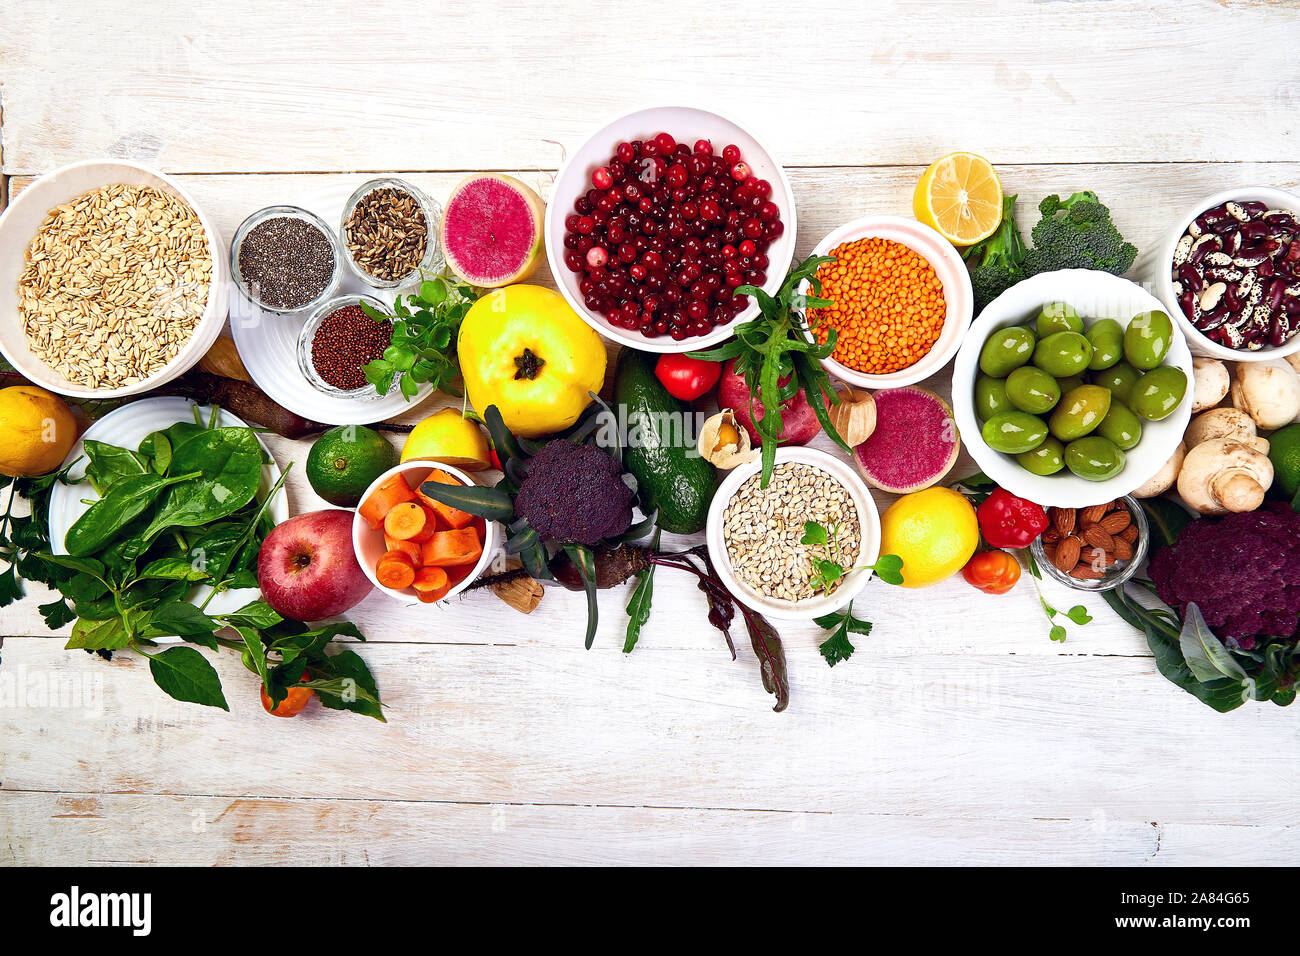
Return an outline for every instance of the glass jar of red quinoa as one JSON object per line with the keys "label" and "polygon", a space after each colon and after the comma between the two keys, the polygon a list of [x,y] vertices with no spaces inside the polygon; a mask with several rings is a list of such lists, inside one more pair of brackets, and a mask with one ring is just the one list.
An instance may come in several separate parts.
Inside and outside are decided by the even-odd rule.
{"label": "glass jar of red quinoa", "polygon": [[391,342],[392,323],[371,318],[359,305],[362,301],[380,312],[388,312],[387,307],[376,298],[355,294],[335,296],[323,303],[311,315],[300,332],[297,348],[298,365],[303,375],[315,389],[330,396],[367,400],[378,398],[379,394],[365,378],[364,365],[381,357]]}

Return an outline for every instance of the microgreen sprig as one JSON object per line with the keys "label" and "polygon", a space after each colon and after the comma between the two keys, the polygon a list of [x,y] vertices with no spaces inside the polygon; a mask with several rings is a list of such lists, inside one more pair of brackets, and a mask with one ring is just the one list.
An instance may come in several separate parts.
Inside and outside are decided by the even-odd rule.
{"label": "microgreen sprig", "polygon": [[402,396],[409,401],[415,397],[419,385],[430,382],[436,390],[455,395],[461,392],[460,373],[455,344],[460,325],[476,297],[474,287],[440,276],[436,276],[421,283],[417,292],[397,297],[391,313],[386,313],[373,307],[363,300],[359,305],[369,317],[380,322],[392,322],[392,338],[382,357],[367,364],[363,373],[379,394],[386,395],[396,381]]}
{"label": "microgreen sprig", "polygon": [[1081,626],[1088,624],[1093,619],[1084,605],[1076,605],[1063,612],[1055,608],[1045,599],[1039,586],[1042,576],[1032,553],[1025,549],[1024,554],[1041,605],[1050,624],[1049,637],[1053,642],[1064,643],[1067,638],[1066,628],[1056,622],[1057,614],[1062,615],[1075,624]]}
{"label": "microgreen sprig", "polygon": [[881,580],[894,585],[901,585],[903,581],[901,571],[903,562],[899,556],[891,554],[882,555],[874,564],[845,568],[842,562],[842,554],[839,543],[839,527],[833,522],[828,527],[814,521],[805,522],[801,543],[805,545],[826,547],[830,558],[813,558],[814,574],[809,582],[815,591],[832,592],[843,578],[853,571],[863,569],[872,570]]}
{"label": "microgreen sprig", "polygon": [[[751,397],[751,416],[762,444],[761,486],[766,488],[775,465],[775,453],[783,434],[782,405],[802,391],[825,432],[845,450],[852,451],[831,422],[826,404],[839,404],[833,385],[819,362],[833,353],[837,336],[835,329],[829,329],[826,343],[817,346],[805,313],[808,308],[832,307],[835,303],[821,298],[822,285],[815,272],[823,264],[835,261],[833,256],[811,256],[791,270],[775,297],[752,285],[739,285],[732,294],[753,296],[760,308],[759,316],[736,327],[736,337],[715,349],[689,353],[691,357],[712,361],[735,359],[735,371],[744,377]],[[813,296],[798,291],[806,280]],[[754,399],[762,404],[762,413],[758,415]]]}

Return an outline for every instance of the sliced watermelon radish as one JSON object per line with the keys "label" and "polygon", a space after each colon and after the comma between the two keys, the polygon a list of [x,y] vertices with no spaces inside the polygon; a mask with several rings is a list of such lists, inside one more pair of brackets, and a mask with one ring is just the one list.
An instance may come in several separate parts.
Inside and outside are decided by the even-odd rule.
{"label": "sliced watermelon radish", "polygon": [[956,461],[960,448],[958,430],[950,407],[934,392],[917,385],[874,392],[877,417],[876,428],[866,440],[855,448],[855,458],[864,477],[870,484],[888,493],[903,494],[927,488],[944,477]]}
{"label": "sliced watermelon radish", "polygon": [[465,179],[455,188],[447,202],[440,229],[440,239],[447,264],[456,275],[469,284],[484,288],[495,288],[525,280],[535,271],[543,256],[544,203],[536,192],[517,179],[499,174],[476,174]]}

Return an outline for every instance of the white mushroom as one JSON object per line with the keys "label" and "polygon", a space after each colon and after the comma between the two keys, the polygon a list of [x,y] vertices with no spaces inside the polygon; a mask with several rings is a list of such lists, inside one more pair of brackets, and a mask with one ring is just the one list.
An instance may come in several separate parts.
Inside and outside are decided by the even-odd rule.
{"label": "white mushroom", "polygon": [[1255,421],[1245,412],[1233,407],[1222,407],[1203,412],[1191,420],[1185,433],[1184,440],[1187,447],[1191,448],[1205,441],[1221,438],[1230,438],[1244,442],[1257,436]]}
{"label": "white mushroom", "polygon": [[1228,393],[1230,386],[1230,376],[1226,365],[1217,359],[1201,357],[1195,357],[1193,361],[1194,381],[1193,414],[1212,408],[1218,405]]}
{"label": "white mushroom", "polygon": [[1131,494],[1136,498],[1150,498],[1164,494],[1174,486],[1184,462],[1186,447],[1184,443],[1180,442],[1172,455],[1159,471]]}
{"label": "white mushroom", "polygon": [[1236,370],[1236,378],[1231,387],[1232,402],[1235,407],[1249,414],[1259,428],[1266,431],[1274,430],[1300,418],[1300,377],[1287,361],[1239,363]]}
{"label": "white mushroom", "polygon": [[1229,438],[1216,438],[1198,444],[1187,452],[1177,483],[1178,493],[1186,504],[1201,514],[1222,514],[1255,510],[1263,503],[1266,492],[1273,480],[1273,468],[1269,458],[1248,444]]}

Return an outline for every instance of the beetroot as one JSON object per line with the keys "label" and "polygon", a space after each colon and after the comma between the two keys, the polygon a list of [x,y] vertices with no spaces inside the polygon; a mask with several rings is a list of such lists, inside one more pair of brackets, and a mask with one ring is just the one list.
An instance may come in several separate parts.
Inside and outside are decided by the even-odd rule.
{"label": "beetroot", "polygon": [[[735,359],[726,364],[721,377],[718,394],[719,408],[733,408],[737,420],[746,430],[755,446],[761,444],[761,437],[754,424],[754,419],[762,417],[765,408],[757,396],[751,397],[745,378],[734,371]],[[822,427],[809,403],[801,390],[781,405],[782,429],[779,445],[807,445],[821,432]],[[781,379],[779,385],[784,386],[789,379]]]}
{"label": "beetroot", "polygon": [[867,481],[884,492],[904,494],[930,487],[944,477],[956,461],[961,445],[950,407],[934,392],[916,385],[879,391],[874,394],[877,416],[877,427],[866,440],[854,449],[860,470]]}

